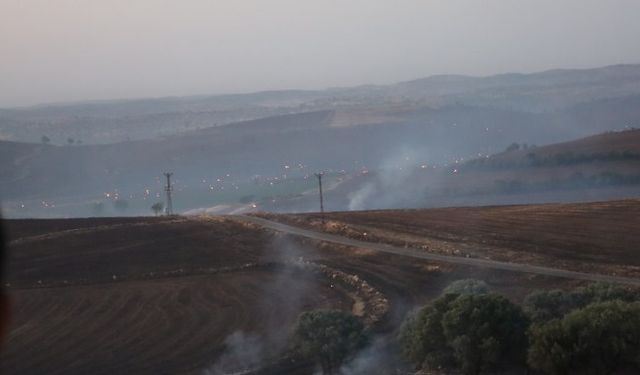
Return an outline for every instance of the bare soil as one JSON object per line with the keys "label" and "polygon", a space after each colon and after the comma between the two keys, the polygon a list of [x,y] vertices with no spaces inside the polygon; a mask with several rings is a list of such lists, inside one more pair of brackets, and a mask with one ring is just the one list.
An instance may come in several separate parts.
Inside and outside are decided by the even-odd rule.
{"label": "bare soil", "polygon": [[616,201],[581,203],[448,208],[409,210],[388,210],[326,213],[324,225],[319,214],[259,215],[272,219],[368,241],[381,242],[422,249],[426,251],[455,255],[542,265],[579,271],[640,277],[640,230],[640,199],[629,199]]}
{"label": "bare soil", "polygon": [[[362,301],[329,277],[276,265],[302,260],[355,276],[388,299],[389,308],[383,318],[371,327],[378,335],[392,334],[408,311],[429,301],[453,280],[469,277],[483,279],[495,290],[519,302],[533,289],[571,287],[582,283],[562,279],[438,263],[276,234],[253,225],[239,223],[231,218],[196,217],[184,218],[83,219],[79,220],[10,220],[5,223],[11,238],[8,285],[13,301],[13,323],[0,360],[0,372],[4,374],[199,373],[213,365],[225,350],[224,339],[240,330],[263,337],[278,336],[285,340],[299,312],[316,308],[336,308],[362,313]],[[312,374],[312,367],[287,359],[268,366],[260,374]],[[401,212],[391,221],[397,227],[388,227],[381,213],[362,213],[367,220],[377,218],[385,229],[409,236],[422,227],[415,223],[405,229]],[[452,221],[430,231],[440,241],[451,241],[449,231],[457,225]],[[485,232],[470,225],[468,234],[456,242],[473,241]],[[351,214],[330,214],[333,221]],[[581,236],[567,232],[569,242]],[[312,223],[316,216],[299,216]],[[589,232],[584,232],[585,243],[589,243]],[[460,220],[468,215],[451,216]]]}
{"label": "bare soil", "polygon": [[10,247],[8,288],[13,301],[12,327],[0,359],[0,374],[198,373],[212,365],[224,350],[224,338],[237,331],[261,335],[278,335],[285,337],[300,311],[321,308],[352,309],[353,301],[344,290],[332,286],[329,279],[309,276],[297,271],[271,265],[279,259],[269,256],[274,243],[271,234],[227,220],[213,220],[140,219],[34,220],[6,221],[12,243]]}

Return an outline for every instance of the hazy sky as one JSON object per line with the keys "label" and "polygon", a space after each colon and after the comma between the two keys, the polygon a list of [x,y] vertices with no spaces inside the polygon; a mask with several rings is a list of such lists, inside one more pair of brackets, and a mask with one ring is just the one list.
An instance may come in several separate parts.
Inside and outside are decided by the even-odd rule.
{"label": "hazy sky", "polygon": [[412,0],[174,0],[0,0],[0,108],[46,102],[237,92],[290,88],[320,88],[368,83],[388,83],[444,73],[482,75],[512,71],[527,72],[552,68],[591,67],[611,64],[640,62],[640,0]]}

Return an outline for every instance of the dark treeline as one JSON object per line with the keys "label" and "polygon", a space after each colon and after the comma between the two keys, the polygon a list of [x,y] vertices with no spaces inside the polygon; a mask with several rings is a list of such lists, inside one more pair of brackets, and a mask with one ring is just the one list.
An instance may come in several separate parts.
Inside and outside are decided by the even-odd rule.
{"label": "dark treeline", "polygon": [[[432,374],[457,374],[472,375],[501,373],[518,374],[582,374],[639,373],[640,359],[637,354],[640,350],[640,290],[607,283],[596,283],[570,290],[540,290],[531,292],[520,305],[493,291],[484,281],[471,279],[457,280],[445,288],[438,298],[408,314],[393,338],[387,337],[386,351],[397,353],[397,369]],[[360,319],[344,312],[331,310],[316,310],[304,313],[299,317],[291,341],[292,353],[318,365],[322,374],[370,373],[379,367],[368,367],[366,372],[355,364],[374,360],[384,354],[373,344],[371,328],[365,326]]]}
{"label": "dark treeline", "polygon": [[535,191],[541,191],[569,189],[594,188],[612,186],[619,186],[636,185],[640,184],[640,174],[623,174],[612,171],[604,171],[599,173],[587,176],[581,172],[577,172],[564,179],[553,178],[542,181],[538,181],[532,182],[514,179],[510,180],[499,179],[495,181],[495,191],[501,193],[515,193]]}
{"label": "dark treeline", "polygon": [[604,153],[575,153],[570,151],[556,154],[549,156],[540,156],[534,151],[527,153],[526,158],[517,160],[505,160],[493,158],[479,159],[472,160],[465,164],[465,168],[472,169],[503,169],[533,167],[564,166],[590,163],[595,162],[637,161],[640,161],[640,153],[624,150],[626,151],[612,151]]}
{"label": "dark treeline", "polygon": [[409,315],[400,330],[398,339],[403,356],[417,368],[431,373],[459,373],[472,375],[502,372],[517,373],[559,374],[610,373],[640,370],[640,360],[637,355],[640,345],[640,292],[619,286],[600,283],[567,291],[557,290],[532,292],[521,306],[496,293],[491,292],[484,282],[475,280],[460,280],[444,290],[440,297]]}

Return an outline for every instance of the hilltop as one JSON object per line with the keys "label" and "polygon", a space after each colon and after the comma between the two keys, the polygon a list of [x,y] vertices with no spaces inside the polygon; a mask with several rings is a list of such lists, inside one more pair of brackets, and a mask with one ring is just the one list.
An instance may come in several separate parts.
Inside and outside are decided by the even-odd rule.
{"label": "hilltop", "polygon": [[[80,144],[77,137],[66,145],[60,145],[60,139],[47,143],[0,141],[0,191],[7,214],[14,217],[48,217],[146,213],[153,202],[163,198],[162,172],[174,171],[177,194],[176,209],[184,211],[215,206],[254,203],[263,209],[299,211],[315,209],[303,195],[315,187],[309,177],[321,170],[345,182],[327,203],[334,209],[350,209],[532,202],[628,197],[635,193],[633,150],[625,149],[637,143],[637,132],[620,133],[617,140],[578,141],[611,145],[584,151],[578,145],[563,142],[637,126],[640,116],[639,65],[625,65],[586,70],[561,70],[522,75],[514,74],[489,77],[440,76],[392,85],[333,89],[321,92],[303,91],[270,92],[226,96],[158,99],[51,106],[0,111],[0,134],[11,133],[1,122],[6,118],[18,128],[40,137],[40,125],[61,130],[70,118],[91,134],[96,130],[89,117],[100,118],[99,134],[108,134],[113,126],[132,132],[131,140],[114,142],[110,135],[96,144],[86,139]],[[206,121],[175,130],[163,130],[162,110],[193,115],[211,110],[227,113],[252,107],[263,109],[250,116],[230,116],[228,122],[214,124]],[[129,210],[116,213],[112,208],[114,199],[127,199]],[[597,192],[567,194],[567,187],[596,188]],[[149,116],[146,121],[158,131],[126,119]],[[168,124],[181,124],[180,115],[171,115]],[[587,152],[593,160],[570,162]],[[623,191],[612,192],[609,185],[624,186]],[[515,142],[520,149],[501,152]],[[531,149],[532,145],[555,145]],[[549,100],[543,110],[536,107]],[[369,197],[362,200],[363,188]]]}
{"label": "hilltop", "polygon": [[[0,109],[0,136],[8,141],[39,142],[42,135],[47,136],[56,144],[66,144],[68,138],[88,144],[98,144],[148,139],[204,128],[287,114],[327,110],[366,113],[397,108],[435,108],[454,105],[476,106],[531,113],[544,113],[564,110],[578,104],[640,95],[640,65],[615,65],[590,69],[563,69],[527,74],[506,74],[484,77],[456,76],[436,76],[388,85],[369,85],[321,90],[293,90],[269,91],[245,94],[152,98],[74,103],[62,103],[21,108]],[[348,124],[358,125],[363,118],[351,117]]]}
{"label": "hilltop", "polygon": [[[284,165],[307,166],[298,174],[303,176],[317,170],[357,170],[363,166],[373,170],[408,151],[417,159],[431,163],[442,163],[477,153],[493,154],[515,140],[542,144],[617,128],[636,119],[639,98],[624,100],[628,114],[618,112],[619,102],[610,100],[593,104],[603,115],[609,114],[615,119],[605,123],[596,118],[590,120],[581,114],[582,106],[554,114],[530,114],[487,108],[456,106],[435,109],[397,108],[392,112],[378,112],[386,120],[359,126],[344,126],[344,112],[322,111],[286,115],[197,130],[159,139],[102,145],[53,146],[0,141],[2,180],[2,194],[6,199],[17,200],[41,199],[50,200],[74,194],[96,197],[105,192],[117,189],[125,194],[138,193],[146,188],[156,189],[156,178],[165,170],[172,170],[178,173],[180,181],[192,186],[199,181],[229,174],[244,180],[254,175],[280,176]],[[584,118],[577,124],[575,118]]]}

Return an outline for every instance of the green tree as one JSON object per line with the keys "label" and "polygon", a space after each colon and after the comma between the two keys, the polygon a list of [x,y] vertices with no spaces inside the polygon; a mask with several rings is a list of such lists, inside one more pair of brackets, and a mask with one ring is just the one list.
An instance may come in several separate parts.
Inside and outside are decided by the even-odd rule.
{"label": "green tree", "polygon": [[640,300],[640,293],[639,289],[626,287],[617,284],[601,282],[597,282],[584,287],[577,288],[572,293],[572,297],[576,302],[582,306],[596,302],[602,302],[616,300],[631,302]]}
{"label": "green tree", "polygon": [[155,216],[157,216],[162,212],[164,208],[164,204],[161,202],[156,202],[151,206],[151,210],[154,212]]}
{"label": "green tree", "polygon": [[550,374],[606,374],[621,370],[631,370],[640,371],[640,304],[636,302],[632,303],[616,300],[605,302],[594,303],[584,308],[573,311],[562,319],[555,319],[545,323],[533,325],[530,332],[530,347],[528,355],[528,362],[531,367]]}
{"label": "green tree", "polygon": [[461,279],[454,282],[450,284],[444,289],[443,294],[453,294],[466,295],[471,294],[476,295],[481,294],[485,294],[489,292],[489,287],[484,281],[475,279]]}
{"label": "green tree", "polygon": [[497,294],[486,294],[482,295],[462,295],[451,303],[449,311],[443,316],[442,324],[446,341],[453,350],[456,361],[465,374],[478,374],[484,371],[491,371],[504,366],[521,366],[525,364],[527,348],[527,339],[526,334],[529,322],[522,309],[504,297]]}
{"label": "green tree", "polygon": [[573,300],[571,293],[560,290],[552,290],[548,291],[534,291],[526,297],[523,303],[524,310],[533,322],[543,322],[563,317],[567,313],[576,308],[577,301]]}
{"label": "green tree", "polygon": [[460,294],[446,293],[405,320],[400,330],[399,341],[403,356],[418,367],[425,369],[437,369],[460,370],[467,374],[477,374],[483,371],[491,371],[501,367],[523,366],[526,358],[528,320],[520,308],[502,296],[495,294]]}
{"label": "green tree", "polygon": [[543,322],[561,318],[568,313],[576,309],[584,307],[592,303],[616,300],[631,302],[640,300],[640,290],[634,289],[610,283],[598,282],[584,287],[580,287],[570,291],[555,290],[547,291],[534,291],[525,298],[523,305],[525,311],[534,322]]}
{"label": "green tree", "polygon": [[456,294],[445,294],[419,310],[410,314],[405,320],[400,329],[398,339],[400,345],[401,353],[405,359],[414,364],[418,368],[431,369],[456,367],[452,349],[447,345],[442,324],[443,317],[450,308],[451,303],[460,296]]}
{"label": "green tree", "polygon": [[293,336],[293,344],[303,357],[317,362],[321,367],[324,374],[335,374],[343,362],[368,343],[368,337],[363,323],[356,317],[338,310],[316,310],[302,313],[298,319]]}

